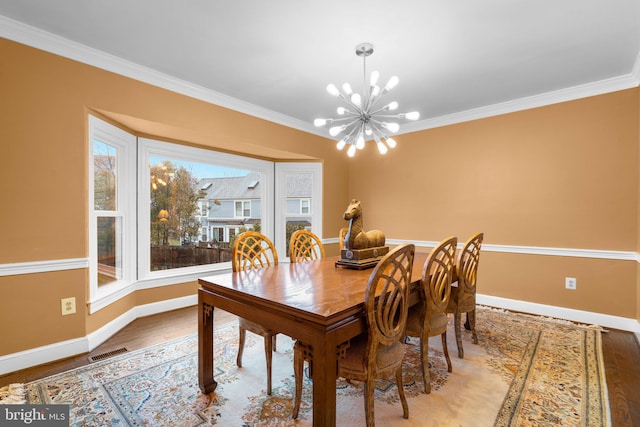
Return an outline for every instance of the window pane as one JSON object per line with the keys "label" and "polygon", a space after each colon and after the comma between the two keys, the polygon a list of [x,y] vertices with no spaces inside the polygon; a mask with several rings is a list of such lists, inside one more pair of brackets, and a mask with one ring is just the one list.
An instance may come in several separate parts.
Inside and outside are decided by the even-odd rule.
{"label": "window pane", "polygon": [[301,203],[300,213],[305,214],[309,214],[310,212],[310,200],[308,199],[303,199],[299,202]]}
{"label": "window pane", "polygon": [[122,249],[120,236],[121,218],[111,217],[97,217],[97,224],[98,260],[98,286],[113,282],[122,278]]}
{"label": "window pane", "polygon": [[[231,244],[235,235],[250,229],[260,230],[261,179],[263,175],[258,172],[187,161],[152,156],[150,167],[151,198],[150,203],[150,265],[152,271],[226,262],[231,260]],[[255,205],[252,212],[252,201]]]}
{"label": "window pane", "polygon": [[97,140],[94,140],[93,149],[94,175],[94,210],[103,210],[113,211],[117,209],[116,197],[117,171],[117,148]]}
{"label": "window pane", "polygon": [[312,183],[313,177],[311,173],[296,173],[290,172],[286,174],[286,185],[287,211],[288,215],[285,220],[286,224],[286,252],[288,257],[289,251],[289,244],[290,238],[294,231],[301,229],[312,230],[310,211],[311,198],[312,192]]}

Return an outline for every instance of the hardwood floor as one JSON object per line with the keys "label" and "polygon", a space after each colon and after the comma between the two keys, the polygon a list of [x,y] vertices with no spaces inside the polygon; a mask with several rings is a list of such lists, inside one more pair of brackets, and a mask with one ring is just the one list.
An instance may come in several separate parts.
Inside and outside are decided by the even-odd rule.
{"label": "hardwood floor", "polygon": [[607,381],[613,427],[640,426],[640,347],[633,333],[614,330],[602,334],[603,356]]}
{"label": "hardwood floor", "polygon": [[[99,355],[125,347],[129,351],[137,350],[193,333],[197,332],[197,315],[196,306],[181,309],[137,319],[90,353],[0,376],[0,387],[13,383],[25,383],[90,363],[89,357]],[[625,427],[640,426],[640,347],[633,333],[616,330],[609,330],[602,334],[603,352],[613,427]],[[219,324],[234,320],[235,316],[217,309],[214,316],[214,323]]]}

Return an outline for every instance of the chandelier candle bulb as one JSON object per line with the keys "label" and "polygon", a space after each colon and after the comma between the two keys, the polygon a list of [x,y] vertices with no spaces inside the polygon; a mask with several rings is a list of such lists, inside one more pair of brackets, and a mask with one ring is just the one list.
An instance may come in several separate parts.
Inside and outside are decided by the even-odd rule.
{"label": "chandelier candle bulb", "polygon": [[396,141],[390,138],[389,134],[397,133],[401,127],[399,123],[385,121],[389,119],[418,120],[421,115],[417,112],[394,114],[384,114],[384,113],[397,110],[399,106],[398,102],[393,101],[381,106],[376,106],[379,100],[399,83],[399,78],[395,75],[391,77],[382,90],[377,84],[380,76],[378,71],[372,71],[368,86],[366,80],[366,58],[373,53],[373,46],[368,43],[362,43],[356,47],[356,55],[363,58],[364,72],[362,93],[354,92],[349,83],[343,83],[341,92],[333,83],[327,85],[326,89],[329,94],[340,99],[347,107],[341,106],[336,109],[339,118],[335,119],[329,118],[325,119],[319,118],[314,120],[314,125],[320,127],[329,125],[336,121],[343,123],[329,128],[331,138],[343,134],[335,146],[339,151],[348,146],[347,155],[352,158],[358,149],[364,149],[367,140],[374,140],[380,153],[385,154],[391,148],[396,147]]}
{"label": "chandelier candle bulb", "polygon": [[337,97],[341,94],[340,93],[336,86],[333,84],[329,84],[327,87],[327,92],[331,95]]}
{"label": "chandelier candle bulb", "polygon": [[386,85],[384,89],[385,92],[387,92],[391,90],[397,86],[399,82],[399,78],[396,76],[392,76]]}

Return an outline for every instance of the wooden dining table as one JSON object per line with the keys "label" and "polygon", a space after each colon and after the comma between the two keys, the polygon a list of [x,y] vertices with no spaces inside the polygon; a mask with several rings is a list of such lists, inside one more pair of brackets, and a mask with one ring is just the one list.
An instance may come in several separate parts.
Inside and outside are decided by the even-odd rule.
{"label": "wooden dining table", "polygon": [[[336,390],[338,346],[367,330],[364,314],[364,297],[369,278],[373,270],[356,270],[336,266],[337,256],[320,260],[289,264],[283,263],[257,270],[227,273],[200,278],[198,294],[198,342],[199,386],[202,392],[207,394],[215,390],[217,384],[214,378],[214,335],[213,318],[215,308],[219,308],[305,343],[311,349],[313,368],[313,426],[336,426]],[[411,280],[414,291],[411,299],[415,301],[424,263],[428,254],[416,252]]]}

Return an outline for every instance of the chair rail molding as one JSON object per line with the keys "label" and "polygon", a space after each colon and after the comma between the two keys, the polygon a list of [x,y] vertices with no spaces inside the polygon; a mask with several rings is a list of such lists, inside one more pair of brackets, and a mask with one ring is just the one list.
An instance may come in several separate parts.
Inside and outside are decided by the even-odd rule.
{"label": "chair rail molding", "polygon": [[56,271],[89,268],[89,258],[74,258],[72,259],[49,260],[41,261],[35,261],[18,263],[0,264],[0,276],[7,276],[51,272]]}
{"label": "chair rail molding", "polygon": [[[626,260],[640,262],[640,253],[629,251],[604,250],[596,249],[562,248],[548,247],[522,246],[490,244],[482,243],[482,251],[537,255],[544,255],[570,257],[592,258],[603,259]],[[430,241],[419,241],[392,239],[387,239],[387,243],[397,245],[407,243],[413,243],[418,247],[433,248],[440,242]],[[458,244],[458,249],[462,249],[462,244]]]}

